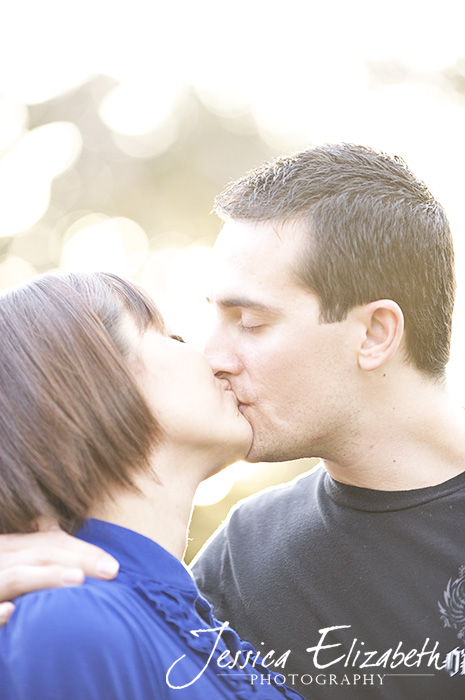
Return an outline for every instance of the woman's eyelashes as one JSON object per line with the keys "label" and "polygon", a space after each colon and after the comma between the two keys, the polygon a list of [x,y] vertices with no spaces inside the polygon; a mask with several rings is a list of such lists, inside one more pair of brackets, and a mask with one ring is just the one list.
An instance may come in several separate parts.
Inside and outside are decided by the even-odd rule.
{"label": "woman's eyelashes", "polygon": [[172,339],[182,343],[186,343],[186,342],[180,335],[172,334],[169,337]]}

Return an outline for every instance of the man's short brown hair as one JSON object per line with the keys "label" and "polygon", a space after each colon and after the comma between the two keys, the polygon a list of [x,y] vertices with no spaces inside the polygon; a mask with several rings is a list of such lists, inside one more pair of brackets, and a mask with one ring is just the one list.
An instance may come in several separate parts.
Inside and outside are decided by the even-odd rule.
{"label": "man's short brown hair", "polygon": [[259,221],[296,222],[308,233],[296,271],[299,280],[319,296],[322,322],[342,322],[351,308],[379,299],[388,298],[399,303],[405,318],[407,356],[417,368],[431,377],[442,377],[449,358],[455,283],[453,244],[446,214],[424,183],[418,180],[399,157],[393,158],[365,147],[348,144],[321,146],[267,163],[230,185],[215,201],[215,209],[221,218],[243,219]]}

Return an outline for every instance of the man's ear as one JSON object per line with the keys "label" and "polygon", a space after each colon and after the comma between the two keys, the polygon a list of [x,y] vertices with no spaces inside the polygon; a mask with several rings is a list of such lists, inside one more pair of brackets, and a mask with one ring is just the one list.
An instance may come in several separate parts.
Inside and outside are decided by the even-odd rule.
{"label": "man's ear", "polygon": [[398,349],[403,336],[404,326],[404,318],[402,310],[397,303],[388,299],[371,302],[359,308],[361,319],[364,325],[364,336],[360,347],[358,360],[360,368],[366,371],[371,371],[377,369],[393,356]]}

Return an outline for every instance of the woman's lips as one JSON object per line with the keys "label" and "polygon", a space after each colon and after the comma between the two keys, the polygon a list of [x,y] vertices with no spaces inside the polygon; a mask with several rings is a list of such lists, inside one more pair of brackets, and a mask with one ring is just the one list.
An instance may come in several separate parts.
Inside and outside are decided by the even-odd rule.
{"label": "woman's lips", "polygon": [[232,388],[230,383],[227,379],[223,378],[217,378],[217,380],[220,384],[221,388],[225,391],[232,391]]}
{"label": "woman's lips", "polygon": [[249,406],[249,404],[241,402],[237,396],[230,383],[228,379],[224,378],[217,377],[217,381],[219,382],[222,389],[224,391],[231,394],[234,398],[237,403],[239,411],[240,410],[242,414]]}

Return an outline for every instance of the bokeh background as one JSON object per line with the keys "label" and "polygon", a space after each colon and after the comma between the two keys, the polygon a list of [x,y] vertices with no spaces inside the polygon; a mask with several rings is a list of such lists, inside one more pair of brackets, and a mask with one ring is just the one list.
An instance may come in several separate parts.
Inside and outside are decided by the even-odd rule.
{"label": "bokeh background", "polygon": [[[459,287],[449,376],[457,399],[465,403],[464,340],[465,217],[463,204],[465,177],[465,7],[453,0],[433,4],[426,0],[350,0],[287,0],[286,4],[265,0],[195,0],[15,0],[0,6],[0,287],[6,287],[53,268],[108,269],[135,279],[153,293],[176,331],[201,348],[208,329],[209,313],[204,297],[210,249],[221,224],[210,213],[214,197],[231,179],[284,152],[333,141],[359,142],[403,157],[420,179],[424,179],[448,211],[456,243]],[[187,556],[188,561],[236,501],[263,487],[284,481],[315,465],[311,460],[274,465],[235,464],[199,488]]]}

